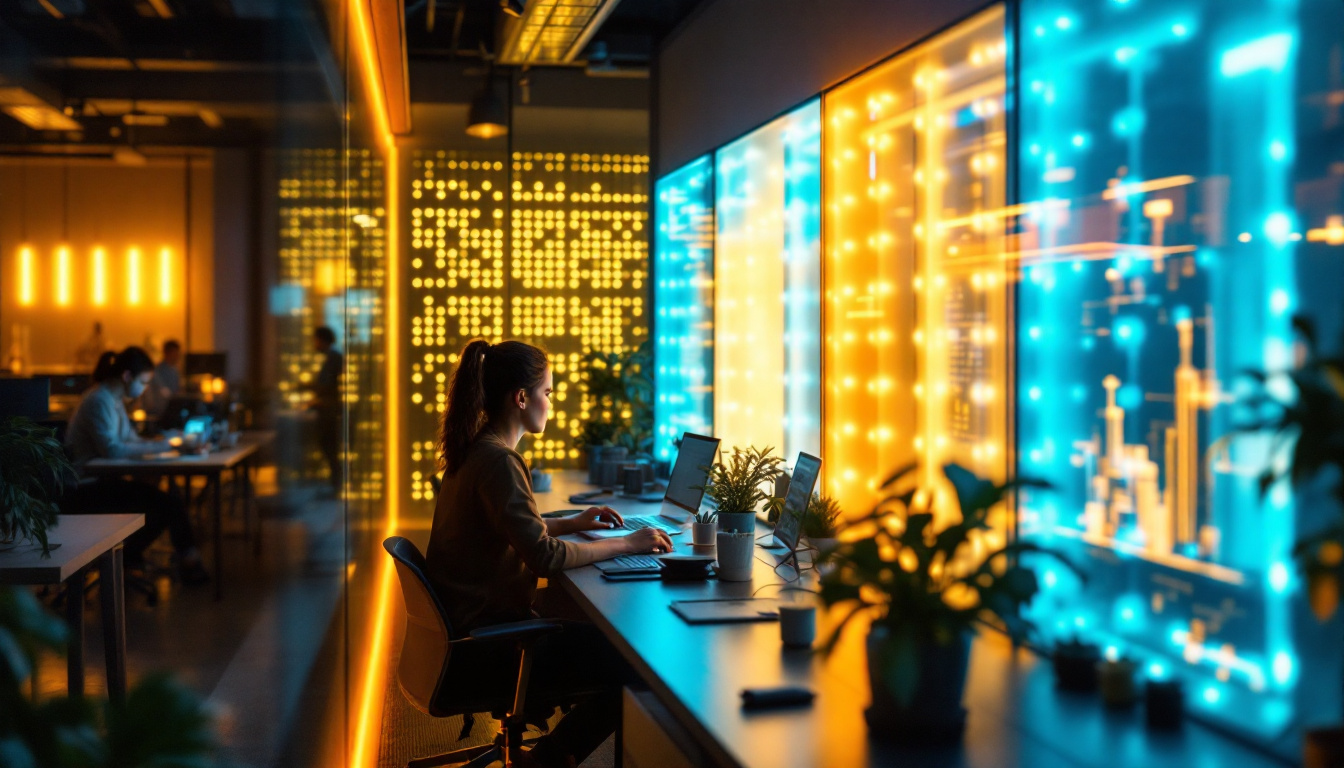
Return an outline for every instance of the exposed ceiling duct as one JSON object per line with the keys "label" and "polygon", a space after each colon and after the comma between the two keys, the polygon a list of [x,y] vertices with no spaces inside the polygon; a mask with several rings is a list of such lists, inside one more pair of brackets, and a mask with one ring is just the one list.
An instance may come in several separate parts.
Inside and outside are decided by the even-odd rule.
{"label": "exposed ceiling duct", "polygon": [[620,0],[528,0],[520,18],[504,16],[503,39],[497,63],[507,65],[555,65],[572,63],[618,4]]}

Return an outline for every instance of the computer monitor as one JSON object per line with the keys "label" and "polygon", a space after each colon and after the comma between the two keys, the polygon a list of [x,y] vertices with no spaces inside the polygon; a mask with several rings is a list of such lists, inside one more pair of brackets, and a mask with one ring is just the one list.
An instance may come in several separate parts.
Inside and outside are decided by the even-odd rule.
{"label": "computer monitor", "polygon": [[54,375],[48,376],[50,384],[50,395],[55,396],[80,396],[92,386],[92,375],[80,373],[81,374]]}
{"label": "computer monitor", "polygon": [[50,388],[50,379],[43,378],[0,378],[0,418],[22,417],[35,421],[47,419],[49,412]]}
{"label": "computer monitor", "polygon": [[790,479],[782,510],[774,528],[774,537],[778,545],[793,551],[797,547],[802,521],[811,499],[819,474],[822,462],[820,458],[800,451],[794,466],[794,470]]}
{"label": "computer monitor", "polygon": [[218,378],[227,378],[227,353],[221,352],[211,352],[209,353],[186,353],[184,360],[184,375],[188,378],[195,376],[206,375]]}
{"label": "computer monitor", "polygon": [[691,516],[697,512],[703,497],[708,474],[708,468],[713,462],[720,443],[720,439],[689,433],[684,433],[675,463],[668,482],[663,507],[665,516],[669,510],[669,505]]}

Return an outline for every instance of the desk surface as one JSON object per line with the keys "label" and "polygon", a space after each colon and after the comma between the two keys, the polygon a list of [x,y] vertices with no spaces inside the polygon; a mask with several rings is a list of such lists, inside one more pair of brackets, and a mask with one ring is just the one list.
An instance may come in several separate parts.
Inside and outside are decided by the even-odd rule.
{"label": "desk surface", "polygon": [[40,546],[27,544],[0,553],[0,584],[60,584],[144,525],[144,514],[100,514],[96,515],[60,515],[58,525],[48,531],[49,544],[62,546],[51,550],[49,558],[42,558]]}
{"label": "desk surface", "polygon": [[94,459],[85,464],[83,470],[85,474],[94,475],[148,473],[166,474],[177,473],[206,473],[231,469],[275,439],[274,431],[245,431],[240,433],[239,442],[235,447],[213,451],[206,455],[184,455],[170,460],[149,460],[138,458],[106,459]]}
{"label": "desk surface", "polygon": [[[959,747],[928,750],[899,749],[869,741],[863,712],[869,701],[863,627],[853,625],[830,660],[805,650],[783,649],[777,623],[689,626],[668,608],[672,600],[717,597],[774,596],[784,581],[774,573],[772,558],[759,548],[752,583],[707,582],[679,584],[656,581],[609,582],[592,565],[568,571],[557,581],[575,598],[693,738],[711,764],[757,768],[888,766],[894,765],[1049,768],[1198,765],[1207,768],[1265,768],[1282,765],[1192,722],[1173,734],[1152,733],[1143,726],[1141,708],[1121,713],[1106,711],[1096,696],[1074,696],[1056,691],[1050,665],[1024,649],[1015,652],[1003,637],[988,633],[974,644],[965,704],[970,713],[965,738]],[[741,688],[801,684],[818,694],[811,708],[746,714],[739,708]],[[557,472],[552,492],[537,495],[540,510],[572,508],[567,495],[587,488],[578,472]],[[609,497],[596,500],[626,513],[656,514],[657,505]],[[673,538],[678,550],[690,552],[690,533]]]}

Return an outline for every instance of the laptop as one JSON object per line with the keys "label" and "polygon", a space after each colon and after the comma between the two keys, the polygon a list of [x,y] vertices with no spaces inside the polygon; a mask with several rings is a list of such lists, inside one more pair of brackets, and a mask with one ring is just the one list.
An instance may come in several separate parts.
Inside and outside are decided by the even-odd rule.
{"label": "laptop", "polygon": [[806,512],[815,488],[822,462],[820,458],[801,451],[794,465],[794,471],[791,477],[782,510],[773,530],[773,542],[761,545],[767,549],[787,549],[787,556],[792,556],[796,549],[800,535],[803,516]]}
{"label": "laptop", "polygon": [[623,536],[644,527],[659,527],[671,536],[683,533],[681,526],[690,520],[698,510],[704,495],[703,487],[708,479],[708,468],[713,462],[720,442],[718,438],[707,437],[685,432],[663,499],[659,514],[655,516],[626,516],[624,526],[612,529],[586,531],[580,534],[587,538],[598,539]]}

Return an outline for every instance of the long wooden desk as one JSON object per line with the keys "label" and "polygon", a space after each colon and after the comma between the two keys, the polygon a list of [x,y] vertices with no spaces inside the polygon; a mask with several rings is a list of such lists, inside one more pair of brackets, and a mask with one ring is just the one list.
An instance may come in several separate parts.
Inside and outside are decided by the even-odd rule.
{"label": "long wooden desk", "polygon": [[[222,508],[221,489],[223,472],[231,472],[236,483],[241,472],[245,524],[249,533],[251,529],[250,519],[252,503],[251,466],[257,453],[275,439],[275,433],[270,431],[248,431],[241,433],[236,446],[215,451],[205,455],[184,455],[170,460],[120,459],[97,459],[87,462],[84,467],[85,474],[119,477],[128,476],[153,481],[162,476],[187,478],[188,501],[190,501],[190,478],[199,476],[207,478],[207,489],[213,488],[211,503],[214,595],[216,600],[222,599],[223,566],[222,545]],[[261,540],[258,521],[257,547]]]}
{"label": "long wooden desk", "polygon": [[68,630],[67,689],[71,696],[81,696],[84,692],[83,644],[84,572],[96,560],[100,573],[105,657],[109,698],[118,703],[124,701],[127,683],[122,548],[124,539],[144,525],[144,514],[107,514],[103,515],[60,515],[57,526],[49,530],[50,557],[43,557],[40,547],[24,544],[0,553],[0,584],[29,585],[67,585],[66,616]]}
{"label": "long wooden desk", "polygon": [[[853,625],[830,660],[805,650],[783,649],[777,622],[689,626],[668,608],[672,600],[721,597],[774,596],[782,584],[766,551],[759,549],[752,582],[665,583],[660,581],[610,582],[593,566],[570,570],[556,580],[594,621],[694,742],[685,749],[700,764],[749,768],[908,766],[1063,768],[1143,767],[1266,768],[1282,764],[1191,721],[1174,734],[1146,730],[1141,707],[1120,713],[1103,709],[1098,696],[1075,696],[1055,690],[1050,664],[988,632],[975,642],[965,700],[969,715],[966,734],[960,746],[937,749],[896,748],[870,739],[863,713],[869,701],[863,626]],[[742,688],[803,685],[818,694],[811,708],[747,713],[739,707]],[[556,472],[552,492],[536,495],[541,511],[577,508],[566,500],[569,494],[588,489],[578,472]],[[627,514],[656,514],[659,506],[610,497],[597,500]],[[690,531],[673,539],[678,550],[690,552]]]}

